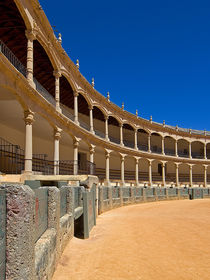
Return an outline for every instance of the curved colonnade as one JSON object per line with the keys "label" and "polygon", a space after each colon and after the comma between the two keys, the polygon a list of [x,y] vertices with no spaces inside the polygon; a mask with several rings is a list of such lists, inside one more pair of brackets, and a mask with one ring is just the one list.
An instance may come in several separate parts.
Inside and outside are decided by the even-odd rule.
{"label": "curved colonnade", "polygon": [[[102,184],[118,183],[124,185],[128,182],[137,186],[141,183],[151,185],[155,183],[164,185],[169,184],[201,185],[207,186],[208,182],[210,151],[210,132],[183,129],[153,122],[152,118],[146,120],[130,113],[112,103],[108,94],[106,98],[94,89],[94,80],[91,85],[81,74],[79,70],[79,62],[76,66],[68,57],[61,45],[61,38],[57,39],[38,1],[16,1],[10,0],[0,5],[0,11],[3,16],[0,21],[2,27],[0,41],[1,50],[0,57],[1,100],[0,113],[0,125],[4,142],[4,149],[9,143],[20,146],[24,155],[24,163],[17,173],[23,171],[29,174],[35,171],[44,174],[75,174],[87,172],[98,176]],[[11,118],[11,112],[16,115]],[[45,159],[47,153],[49,160]]]}

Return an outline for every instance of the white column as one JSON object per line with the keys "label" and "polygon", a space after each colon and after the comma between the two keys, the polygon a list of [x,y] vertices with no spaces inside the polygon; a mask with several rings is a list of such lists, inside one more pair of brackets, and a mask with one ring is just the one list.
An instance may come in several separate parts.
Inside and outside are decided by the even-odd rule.
{"label": "white column", "polygon": [[206,143],[204,143],[204,159],[207,159],[206,147]]}
{"label": "white column", "polygon": [[162,182],[163,188],[165,185],[165,167],[166,163],[164,162],[162,162]]}
{"label": "white column", "polygon": [[164,136],[162,136],[162,155],[165,155],[165,151],[164,142]]}
{"label": "white column", "polygon": [[137,136],[138,131],[136,128],[134,131],[134,147],[137,151],[138,149],[137,141],[138,139],[137,138],[138,134]]}
{"label": "white column", "polygon": [[60,105],[60,81],[61,73],[57,70],[53,72],[53,73],[55,77],[55,95],[56,107],[56,111],[61,112]]}
{"label": "white column", "polygon": [[25,34],[28,40],[27,43],[27,79],[29,83],[33,86],[34,86],[33,77],[33,41],[35,38],[35,32],[34,32],[31,30],[27,30],[26,29]]}
{"label": "white column", "polygon": [[25,119],[24,117],[25,123],[25,128],[26,126],[25,135],[25,173],[32,173],[32,155],[33,157],[32,150],[32,126],[34,119],[34,114],[32,111],[28,110],[24,112]]}
{"label": "white column", "polygon": [[59,143],[61,136],[61,131],[63,130],[59,129],[61,128],[55,127],[54,132],[54,175],[59,175]]}
{"label": "white column", "polygon": [[108,118],[110,117],[106,116],[105,117],[105,137],[106,141],[109,141],[108,130]]}
{"label": "white column", "polygon": [[106,185],[109,186],[110,185],[109,170],[109,166],[110,152],[112,151],[106,150],[105,149],[106,164]]}
{"label": "white column", "polygon": [[118,125],[120,126],[120,145],[123,146],[124,146],[123,139],[123,124]]}
{"label": "white column", "polygon": [[135,177],[136,185],[138,188],[139,184],[139,158],[137,157],[135,157]]}
{"label": "white column", "polygon": [[151,134],[148,134],[148,152],[152,153],[151,152]]}
{"label": "white column", "polygon": [[189,142],[189,158],[192,158],[191,151],[191,142]]}
{"label": "white column", "polygon": [[176,138],[175,143],[175,156],[178,157],[178,142]]}
{"label": "white column", "polygon": [[76,175],[78,174],[78,151],[79,141],[78,139],[74,139],[73,143],[74,151],[74,163],[73,174]]}
{"label": "white column", "polygon": [[90,152],[89,156],[90,154],[89,160],[91,164],[90,167],[90,175],[93,175],[94,173],[94,167],[93,163],[94,165],[94,160],[95,146],[93,145],[91,145],[89,149],[89,154]]}
{"label": "white column", "polygon": [[149,186],[152,186],[152,160],[149,160]]}
{"label": "white column", "polygon": [[204,165],[203,168],[204,166],[204,187],[207,187],[207,171],[208,165]]}
{"label": "white column", "polygon": [[178,188],[179,184],[179,164],[177,163],[175,163],[176,169],[176,185]]}
{"label": "white column", "polygon": [[193,185],[192,171],[192,166],[190,163],[189,168],[189,175],[190,179],[189,177],[189,184],[191,188]]}
{"label": "white column", "polygon": [[78,116],[78,95],[80,95],[76,92],[74,92],[74,122],[78,125],[79,125]]}
{"label": "white column", "polygon": [[120,154],[121,160],[121,185],[124,186],[125,185],[124,170],[124,166],[125,156],[127,155],[123,154]]}
{"label": "white column", "polygon": [[93,121],[93,107],[91,106],[89,106],[89,110],[90,124],[90,132],[94,134],[95,134],[94,130]]}

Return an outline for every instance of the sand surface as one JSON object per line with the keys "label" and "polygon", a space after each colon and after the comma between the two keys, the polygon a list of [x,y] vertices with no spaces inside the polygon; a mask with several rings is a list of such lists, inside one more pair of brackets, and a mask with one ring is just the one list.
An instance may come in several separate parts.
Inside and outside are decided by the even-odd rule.
{"label": "sand surface", "polygon": [[120,280],[124,279],[129,280],[189,280],[210,280],[210,199],[203,200],[189,200],[158,202],[129,206],[116,209],[105,213],[99,216],[97,220],[97,226],[94,227],[88,240],[82,240],[75,238],[71,240],[65,249],[58,266],[54,275],[53,280]]}

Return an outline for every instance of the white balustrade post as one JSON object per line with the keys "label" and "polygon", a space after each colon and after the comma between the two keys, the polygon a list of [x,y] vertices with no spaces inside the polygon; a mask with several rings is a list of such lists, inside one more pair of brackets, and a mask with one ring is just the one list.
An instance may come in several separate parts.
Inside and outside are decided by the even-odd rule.
{"label": "white balustrade post", "polygon": [[59,175],[59,145],[61,136],[61,132],[62,130],[60,128],[56,127],[54,129],[54,175]]}
{"label": "white balustrade post", "polygon": [[179,164],[177,163],[175,163],[176,169],[176,186],[179,187]]}
{"label": "white balustrade post", "polygon": [[193,167],[191,163],[189,166],[189,172],[190,170],[189,175],[190,179],[189,177],[189,184],[191,188],[193,186],[193,182],[192,171],[192,167]]}
{"label": "white balustrade post", "polygon": [[124,186],[125,184],[124,171],[125,167],[124,169],[125,156],[127,155],[123,154],[120,154],[121,160],[121,185]]}
{"label": "white balustrade post", "polygon": [[25,119],[24,117],[25,123],[25,160],[25,168],[24,172],[30,174],[32,173],[32,159],[33,155],[32,150],[32,126],[34,119],[34,114],[32,111],[28,110],[24,112]]}
{"label": "white balustrade post", "polygon": [[152,186],[152,160],[149,160],[149,186]]}
{"label": "white balustrade post", "polygon": [[110,155],[111,151],[109,150],[105,150],[106,164],[106,185],[109,186],[110,184],[109,167],[109,163]]}

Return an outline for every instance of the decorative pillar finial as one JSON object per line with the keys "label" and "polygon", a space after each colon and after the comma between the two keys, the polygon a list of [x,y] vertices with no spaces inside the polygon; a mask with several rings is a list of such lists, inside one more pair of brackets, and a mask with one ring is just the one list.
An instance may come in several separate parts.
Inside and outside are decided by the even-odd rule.
{"label": "decorative pillar finial", "polygon": [[61,45],[62,41],[62,37],[60,32],[58,35],[58,41]]}
{"label": "decorative pillar finial", "polygon": [[178,131],[178,125],[176,125],[176,131]]}
{"label": "decorative pillar finial", "polygon": [[92,86],[94,89],[95,83],[94,78],[92,78]]}
{"label": "decorative pillar finial", "polygon": [[136,115],[138,118],[138,110],[136,108]]}
{"label": "decorative pillar finial", "polygon": [[79,70],[80,65],[79,64],[79,59],[77,59],[76,62],[76,66]]}
{"label": "decorative pillar finial", "polygon": [[204,129],[204,134],[206,137],[206,129]]}
{"label": "decorative pillar finial", "polygon": [[163,120],[163,127],[165,127],[165,120]]}
{"label": "decorative pillar finial", "polygon": [[191,134],[192,133],[192,129],[189,129],[189,133]]}
{"label": "decorative pillar finial", "polygon": [[110,101],[110,94],[111,93],[107,92],[107,100]]}
{"label": "decorative pillar finial", "polygon": [[122,108],[124,111],[124,102],[122,102]]}
{"label": "decorative pillar finial", "polygon": [[152,114],[150,117],[150,121],[152,124]]}

